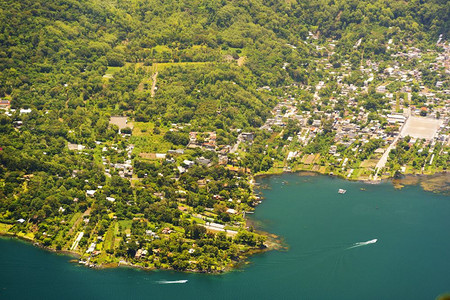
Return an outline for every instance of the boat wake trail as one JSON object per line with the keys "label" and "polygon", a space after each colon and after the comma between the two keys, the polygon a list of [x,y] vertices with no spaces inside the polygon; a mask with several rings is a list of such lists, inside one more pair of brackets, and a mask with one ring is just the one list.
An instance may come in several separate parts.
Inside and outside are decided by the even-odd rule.
{"label": "boat wake trail", "polygon": [[183,284],[188,282],[188,280],[179,280],[171,281],[161,280],[163,281],[158,281],[155,283],[162,284]]}
{"label": "boat wake trail", "polygon": [[354,248],[368,245],[373,244],[377,242],[377,239],[373,239],[365,242],[358,242],[356,243],[352,246],[348,248],[347,249],[347,250],[350,249]]}

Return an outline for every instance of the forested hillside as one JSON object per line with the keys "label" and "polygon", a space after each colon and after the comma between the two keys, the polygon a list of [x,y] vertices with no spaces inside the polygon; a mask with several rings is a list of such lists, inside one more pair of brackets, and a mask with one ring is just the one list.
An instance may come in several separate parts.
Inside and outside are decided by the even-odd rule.
{"label": "forested hillside", "polygon": [[[274,134],[257,130],[264,127],[281,97],[287,97],[286,86],[293,87],[296,97],[304,101],[297,106],[304,111],[312,111],[313,89],[300,88],[317,84],[326,79],[320,59],[328,59],[331,67],[338,69],[347,64],[352,73],[342,81],[363,88],[367,76],[359,73],[364,58],[381,64],[383,70],[392,59],[388,44],[396,44],[396,52],[412,46],[437,51],[436,40],[449,38],[450,2],[443,0],[416,1],[296,0],[273,1],[139,0],[0,0],[0,94],[2,109],[0,113],[0,217],[2,232],[24,236],[48,247],[96,256],[99,264],[126,259],[142,266],[213,272],[221,270],[256,249],[264,248],[265,238],[246,227],[245,216],[259,202],[250,183],[252,172],[265,172],[282,159],[288,142],[279,142]],[[325,122],[325,132],[305,149],[305,153],[327,153],[333,139],[331,124]],[[357,97],[357,101],[373,114],[388,104],[371,86],[368,96]],[[338,86],[331,82],[319,95],[329,98],[315,110],[345,111],[346,105],[338,100],[332,110],[327,106]],[[446,78],[423,67],[421,71],[426,85],[432,87]],[[290,122],[275,130],[285,140],[299,132],[297,124]],[[380,140],[365,146],[368,153],[381,145]],[[420,104],[425,101],[415,94],[413,100]]]}
{"label": "forested hillside", "polygon": [[[122,82],[115,92],[102,89],[102,79],[107,67],[120,67],[127,63],[142,63],[141,70],[155,62],[209,62],[222,63],[226,54],[236,58],[246,56],[246,65],[257,78],[247,79],[254,84],[281,84],[289,80],[282,68],[283,62],[301,66],[311,50],[302,42],[311,31],[322,39],[331,38],[337,39],[341,54],[350,56],[357,39],[362,38],[369,40],[361,46],[364,53],[383,54],[382,44],[392,37],[398,40],[430,41],[442,33],[446,36],[450,27],[449,18],[449,5],[447,1],[306,1],[276,1],[267,3],[255,1],[31,1],[2,1],[1,22],[1,94],[14,96],[13,106],[33,105],[38,108],[51,107],[62,108],[62,103],[68,97],[75,107],[83,104],[76,101],[94,100],[109,105],[122,101],[132,106],[146,96],[133,91],[137,87],[128,82]],[[144,75],[138,73],[130,80],[135,84]],[[226,78],[220,75],[215,77],[220,80],[233,80],[233,75]],[[113,99],[126,93],[130,99]],[[285,44],[296,45],[294,49]],[[64,84],[70,85],[64,90]]]}

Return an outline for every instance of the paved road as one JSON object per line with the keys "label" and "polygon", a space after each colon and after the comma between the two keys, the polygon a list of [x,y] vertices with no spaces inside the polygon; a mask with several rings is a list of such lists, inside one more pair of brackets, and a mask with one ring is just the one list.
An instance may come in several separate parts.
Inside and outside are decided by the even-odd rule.
{"label": "paved road", "polygon": [[242,135],[240,133],[239,136],[238,136],[236,144],[234,145],[230,151],[230,153],[235,153],[238,149],[240,143],[242,139]]}
{"label": "paved road", "polygon": [[378,180],[378,174],[381,169],[384,168],[389,156],[390,151],[393,149],[397,142],[402,135],[403,137],[402,132],[405,127],[405,123],[406,124],[410,116],[410,110],[407,110],[408,114],[406,119],[399,131],[399,133],[385,151],[377,164],[375,168],[376,172],[374,177],[373,179],[374,181]]}
{"label": "paved road", "polygon": [[376,173],[374,177],[374,181],[378,179],[378,173],[385,165],[388,159],[390,151],[391,151],[396,144],[400,136],[400,134],[399,134],[388,147],[384,153],[383,154],[376,166]]}

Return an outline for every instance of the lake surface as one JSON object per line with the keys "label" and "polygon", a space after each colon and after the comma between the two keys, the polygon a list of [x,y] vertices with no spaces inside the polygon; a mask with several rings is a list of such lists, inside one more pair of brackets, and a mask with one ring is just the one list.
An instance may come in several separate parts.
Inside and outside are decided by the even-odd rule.
{"label": "lake surface", "polygon": [[[450,197],[425,192],[419,186],[407,186],[401,190],[395,190],[391,184],[370,185],[323,176],[302,177],[294,173],[257,179],[260,184],[270,188],[261,191],[265,198],[253,216],[262,229],[282,237],[289,249],[285,251],[273,251],[258,255],[250,259],[250,264],[236,271],[222,275],[188,274],[164,271],[152,272],[122,268],[116,269],[94,270],[69,263],[70,257],[50,253],[20,241],[4,238],[0,239],[0,299],[221,299],[434,299],[440,294],[450,291]],[[339,187],[347,190],[346,194],[337,194]],[[189,280],[185,283],[167,283],[178,280]],[[363,243],[376,239],[376,243]]]}

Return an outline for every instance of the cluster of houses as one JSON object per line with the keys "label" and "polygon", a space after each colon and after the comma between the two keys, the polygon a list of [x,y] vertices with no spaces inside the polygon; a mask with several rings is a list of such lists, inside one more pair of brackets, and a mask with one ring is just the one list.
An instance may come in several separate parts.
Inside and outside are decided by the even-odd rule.
{"label": "cluster of houses", "polygon": [[217,146],[216,141],[216,133],[214,132],[206,132],[202,133],[196,132],[190,132],[189,135],[189,143],[187,147],[190,148],[201,148],[205,150],[215,150]]}
{"label": "cluster of houses", "polygon": [[[417,60],[417,66],[421,64],[421,59],[424,55],[420,49],[411,46],[405,52],[393,52],[392,57],[399,59],[381,70],[379,63],[369,60],[362,61],[359,70],[363,75],[364,86],[351,84],[345,79],[351,75],[352,69],[348,61],[344,62],[341,67],[331,70],[333,66],[329,61],[329,57],[334,53],[329,51],[328,56],[316,60],[318,71],[326,70],[324,78],[312,86],[300,86],[305,90],[313,92],[313,100],[299,100],[296,95],[297,86],[289,86],[285,95],[279,98],[279,102],[272,111],[272,117],[267,119],[261,129],[272,132],[274,126],[285,127],[289,119],[295,120],[301,128],[296,137],[288,137],[288,141],[294,140],[303,146],[308,145],[323,129],[324,124],[331,124],[332,130],[336,133],[334,141],[335,145],[330,148],[329,153],[333,155],[338,155],[336,146],[340,144],[348,147],[358,140],[363,144],[375,139],[384,140],[386,145],[394,141],[407,121],[409,116],[425,116],[436,119],[440,118],[444,122],[432,140],[447,143],[449,130],[448,123],[450,115],[450,103],[445,95],[450,94],[445,88],[448,84],[448,80],[437,82],[433,90],[422,85],[422,74],[418,67],[409,71],[400,60]],[[375,85],[376,92],[381,94],[391,108],[378,111],[376,120],[369,119],[370,112],[357,99],[369,91],[369,86]],[[444,53],[438,53],[428,50],[426,56],[434,55],[437,59],[431,65],[432,70],[439,71],[444,68],[445,74],[449,74],[450,58],[450,45],[440,42],[440,46],[444,48]],[[411,105],[413,91],[412,87],[415,82],[419,83],[418,96],[427,99],[422,107]],[[339,87],[330,94],[324,95],[321,91],[330,85]],[[297,151],[288,151],[287,160],[291,160],[302,152],[298,149]],[[307,111],[299,111],[302,101],[307,101],[311,109]],[[336,108],[339,102],[344,103],[345,111]],[[388,49],[396,50],[391,39],[388,43]],[[391,83],[396,83],[396,91],[392,89]],[[377,149],[378,153],[383,153],[384,149]],[[362,43],[360,39],[356,46]],[[330,46],[326,48],[335,49]]]}
{"label": "cluster of houses", "polygon": [[[102,158],[102,162],[105,167],[105,175],[109,177],[111,176],[111,170],[117,170],[120,177],[125,178],[130,178],[133,176],[132,153],[135,145],[129,144],[125,150],[126,154],[126,158],[123,162],[119,163],[110,163],[107,158],[103,154]],[[119,149],[117,145],[113,145],[109,148],[106,146],[102,148],[102,152],[114,151],[121,154],[123,150]]]}

